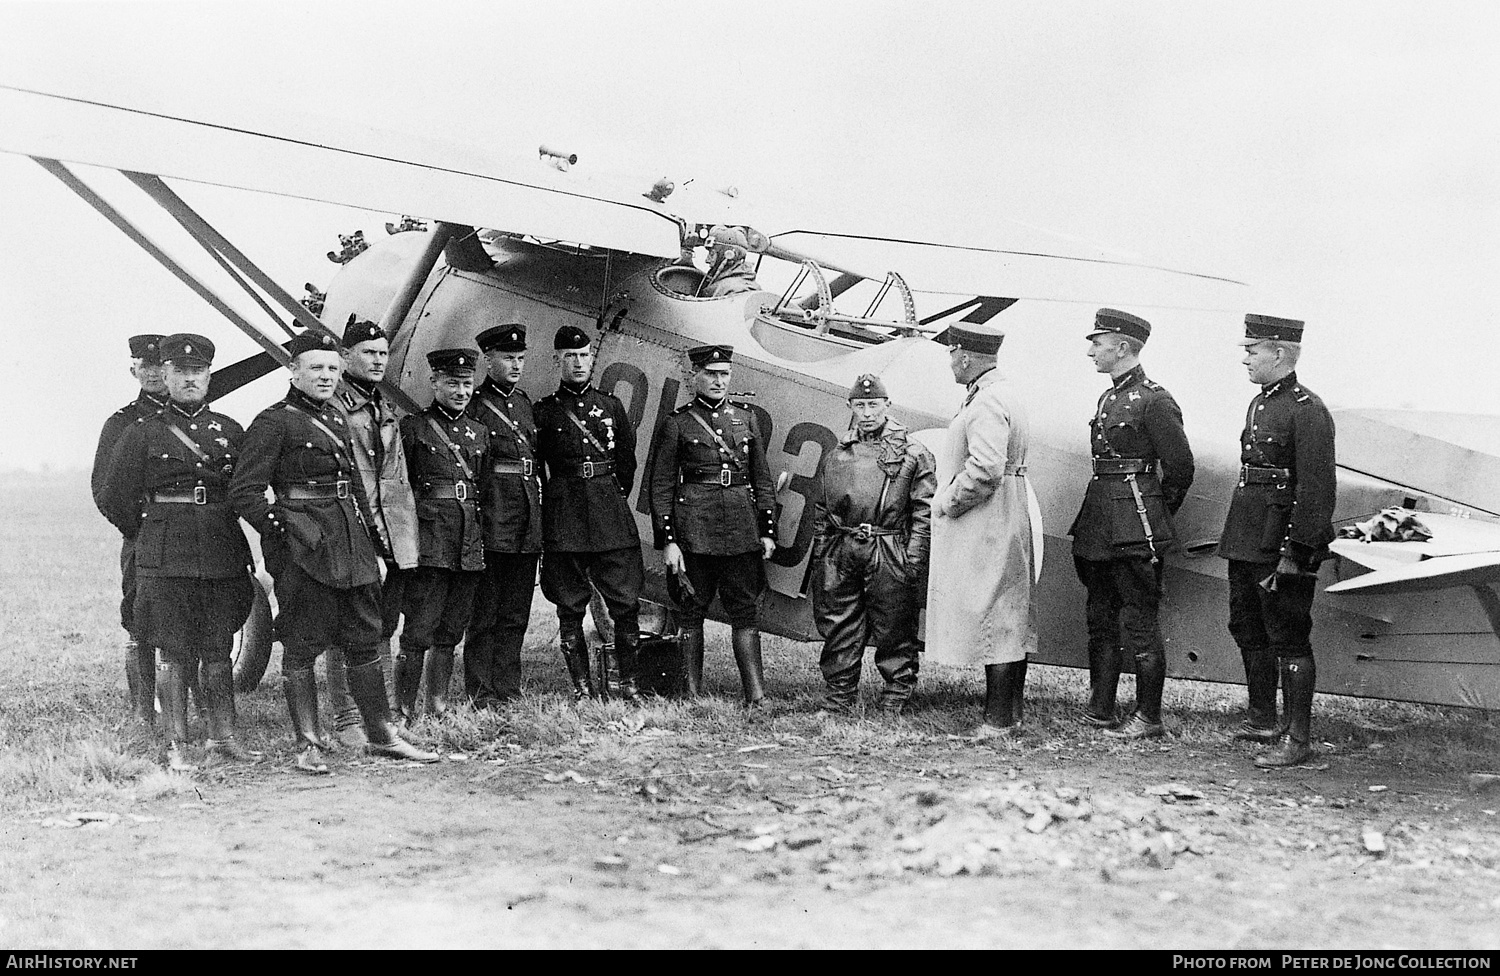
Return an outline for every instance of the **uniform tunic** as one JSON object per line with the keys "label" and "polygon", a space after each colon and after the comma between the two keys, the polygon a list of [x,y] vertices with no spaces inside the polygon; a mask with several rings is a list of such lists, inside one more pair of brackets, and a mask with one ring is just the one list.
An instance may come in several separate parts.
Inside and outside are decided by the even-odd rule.
{"label": "uniform tunic", "polygon": [[852,430],[821,462],[815,513],[811,594],[815,621],[826,641],[819,665],[833,693],[851,701],[856,692],[864,646],[876,644],[876,663],[889,689],[903,697],[916,682],[918,666],[917,616],[925,596],[930,535],[930,504],[936,485],[935,459],[922,445],[908,438],[906,427],[889,417],[881,429],[867,438]]}
{"label": "uniform tunic", "polygon": [[[635,476],[635,432],[621,401],[586,384],[581,390],[563,386],[537,403],[538,455],[545,468],[542,515],[544,556],[541,576],[544,595],[557,606],[561,620],[581,619],[590,600],[590,580],[604,598],[617,627],[631,632],[636,628],[638,599],[644,580],[638,529],[627,498]],[[591,475],[585,464],[600,466]],[[574,418],[586,428],[587,434],[575,424]]]}
{"label": "uniform tunic", "polygon": [[[91,488],[97,507],[105,514],[101,497],[109,463],[122,434],[139,419],[148,416],[165,407],[167,398],[153,395],[142,390],[137,398],[115,412],[104,423],[96,450],[91,473]],[[120,556],[122,584],[122,599],[120,607],[121,626],[134,637],[133,615],[135,596],[135,575],[133,540],[128,537],[123,537]]]}
{"label": "uniform tunic", "polygon": [[[1232,499],[1217,553],[1229,560],[1230,604],[1229,628],[1241,650],[1248,671],[1261,671],[1262,677],[1251,682],[1253,700],[1268,687],[1271,699],[1251,701],[1252,722],[1264,728],[1274,724],[1276,668],[1264,655],[1285,658],[1311,656],[1311,608],[1316,586],[1316,571],[1336,533],[1331,525],[1337,490],[1333,419],[1321,400],[1292,374],[1265,387],[1250,403],[1241,440],[1243,469]],[[1298,575],[1277,577],[1275,591],[1266,591],[1259,583],[1274,573],[1281,558],[1288,558],[1298,569]]]}
{"label": "uniform tunic", "polygon": [[655,548],[675,542],[683,552],[691,593],[675,578],[668,579],[670,593],[689,623],[700,622],[717,592],[734,627],[755,626],[758,600],[765,583],[761,538],[774,538],[774,484],[766,461],[765,445],[753,413],[726,400],[716,402],[698,396],[662,420],[654,436],[650,457],[649,489]]}
{"label": "uniform tunic", "polygon": [[[326,646],[344,646],[362,652],[347,661],[353,667],[381,638],[379,554],[366,526],[366,502],[343,416],[331,403],[319,402],[292,387],[285,398],[259,414],[247,430],[241,457],[229,489],[234,510],[260,532],[267,567],[276,581],[279,613],[275,625],[276,635],[304,668]],[[291,497],[298,492],[319,495],[313,498]],[[267,487],[274,493],[274,501],[267,501]]]}
{"label": "uniform tunic", "polygon": [[[167,408],[137,419],[121,436],[102,479],[97,499],[110,520],[134,543],[138,589],[134,608],[142,640],[171,654],[202,653],[207,658],[227,658],[234,634],[249,615],[253,592],[248,570],[252,562],[249,547],[227,498],[227,485],[235,468],[244,431],[237,422],[200,404],[195,410],[172,402]],[[196,445],[196,450],[183,442],[178,433]]]}
{"label": "uniform tunic", "polygon": [[400,422],[401,437],[417,499],[419,531],[419,565],[408,582],[403,610],[407,622],[400,639],[403,650],[424,650],[430,646],[451,647],[460,641],[467,626],[484,561],[480,511],[488,502],[490,480],[484,477],[489,454],[489,430],[466,413],[454,415],[436,402],[420,414],[404,417]]}
{"label": "uniform tunic", "polygon": [[937,490],[933,499],[932,539],[927,608],[926,648],[931,661],[955,665],[990,665],[1022,660],[1037,648],[1037,630],[1032,594],[1034,555],[1024,469],[1029,441],[1029,419],[1015,392],[993,369],[971,382],[965,404],[949,426],[937,463]]}
{"label": "uniform tunic", "polygon": [[1185,433],[1180,409],[1168,390],[1148,379],[1139,365],[1113,381],[1111,388],[1102,394],[1090,425],[1092,454],[1095,459],[1141,459],[1149,469],[1135,477],[1152,531],[1148,541],[1128,478],[1114,474],[1094,474],[1088,485],[1080,511],[1071,528],[1074,556],[1091,561],[1150,557],[1164,553],[1175,536],[1170,516],[1180,507],[1194,478],[1194,459]]}
{"label": "uniform tunic", "polygon": [[481,511],[486,563],[483,579],[476,594],[464,649],[465,688],[469,696],[479,702],[512,698],[520,693],[522,650],[534,594],[542,539],[541,471],[537,459],[537,431],[531,400],[518,386],[507,390],[488,377],[472,399],[469,413],[489,429],[491,457],[487,476],[491,482],[491,502]]}

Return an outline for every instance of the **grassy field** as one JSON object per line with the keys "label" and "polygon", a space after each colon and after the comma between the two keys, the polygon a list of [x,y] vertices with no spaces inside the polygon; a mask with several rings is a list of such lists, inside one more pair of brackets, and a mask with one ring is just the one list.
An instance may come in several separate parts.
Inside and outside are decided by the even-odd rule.
{"label": "grassy field", "polygon": [[[1033,667],[1024,737],[989,747],[969,742],[983,692],[978,674],[930,667],[905,718],[820,719],[815,646],[766,639],[770,708],[745,715],[724,628],[711,627],[707,683],[719,695],[694,704],[656,700],[644,707],[571,702],[555,645],[556,619],[539,596],[525,653],[526,695],[497,713],[459,708],[441,722],[422,720],[414,734],[446,755],[434,768],[341,755],[323,780],[290,772],[291,742],[275,661],[259,689],[238,699],[245,742],[268,753],[256,766],[208,766],[189,777],[161,771],[159,741],[128,723],[118,617],[117,535],[92,508],[84,475],[0,476],[0,733],[0,855],[18,880],[0,884],[0,940],[37,945],[984,945],[1500,945],[1500,794],[1469,793],[1465,776],[1500,766],[1500,727],[1494,715],[1468,710],[1320,697],[1315,711],[1316,764],[1284,775],[1257,773],[1250,748],[1229,741],[1244,702],[1242,687],[1169,682],[1165,741],[1119,746],[1076,724],[1088,677],[1079,670]],[[422,928],[371,933],[354,926],[360,899],[389,897],[393,886],[436,907]],[[972,929],[962,915],[978,891],[1028,926]],[[47,829],[57,815],[94,809],[119,819],[115,832]],[[881,914],[916,899],[931,913],[899,938],[879,926]],[[1123,884],[1156,893],[1170,876],[1172,911],[1146,897],[1128,912],[1118,906]],[[1159,793],[1164,783],[1190,784],[1203,799],[1195,810]],[[185,846],[198,869],[141,868]],[[807,902],[841,920],[837,932],[791,908]],[[144,922],[117,906],[161,894]],[[1373,829],[1391,845],[1377,857],[1359,843]],[[1379,910],[1330,909],[1332,893]],[[648,913],[654,928],[623,924],[621,913]],[[496,913],[531,926],[496,933]],[[267,923],[246,929],[234,916],[248,911]],[[454,901],[457,878],[480,893]],[[865,702],[878,691],[867,667]],[[1065,895],[1038,902],[1038,886]]]}

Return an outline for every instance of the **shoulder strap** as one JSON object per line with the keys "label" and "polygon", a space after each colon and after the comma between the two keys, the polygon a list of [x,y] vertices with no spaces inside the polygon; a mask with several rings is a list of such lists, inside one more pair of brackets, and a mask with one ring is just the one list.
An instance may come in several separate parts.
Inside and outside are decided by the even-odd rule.
{"label": "shoulder strap", "polygon": [[596,450],[602,453],[608,453],[608,449],[602,444],[567,404],[563,403],[559,397],[558,403],[571,421],[587,438]]}
{"label": "shoulder strap", "polygon": [[299,413],[305,417],[334,443],[336,449],[341,450],[345,447],[344,440],[330,428],[318,417],[306,409],[298,407],[287,401],[286,409]]}
{"label": "shoulder strap", "polygon": [[448,437],[447,433],[434,417],[429,414],[425,418],[432,429],[446,445],[465,478],[471,481],[476,480],[472,470],[464,457],[461,449]]}
{"label": "shoulder strap", "polygon": [[514,420],[487,398],[480,398],[480,404],[486,408],[511,431],[523,455],[530,456],[530,445],[524,434]]}
{"label": "shoulder strap", "polygon": [[688,408],[687,412],[708,434],[720,449],[728,455],[731,464],[738,470],[743,470],[743,463],[715,430],[698,414]]}
{"label": "shoulder strap", "polygon": [[210,459],[206,452],[183,431],[166,417],[164,413],[157,413],[157,418],[169,432],[173,435],[183,444],[203,463],[208,464]]}

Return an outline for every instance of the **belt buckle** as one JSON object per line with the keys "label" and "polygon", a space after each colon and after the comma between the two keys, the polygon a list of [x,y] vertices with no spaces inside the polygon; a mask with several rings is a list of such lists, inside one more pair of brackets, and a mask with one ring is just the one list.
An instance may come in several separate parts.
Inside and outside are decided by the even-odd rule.
{"label": "belt buckle", "polygon": [[522,476],[527,477],[531,477],[534,473],[534,461],[530,458],[524,458],[520,460]]}
{"label": "belt buckle", "polygon": [[207,504],[207,493],[206,486],[199,485],[194,487],[192,491],[192,500],[195,505],[203,505]]}
{"label": "belt buckle", "polygon": [[347,480],[340,480],[336,482],[336,492],[335,497],[339,499],[348,499],[350,484]]}
{"label": "belt buckle", "polygon": [[454,482],[454,495],[455,499],[461,502],[465,501],[468,496],[467,483],[462,481]]}
{"label": "belt buckle", "polygon": [[594,476],[594,463],[591,461],[584,461],[582,464],[582,476],[586,479],[592,479]]}
{"label": "belt buckle", "polygon": [[860,524],[857,528],[857,537],[862,541],[868,541],[872,538],[873,524],[866,522]]}
{"label": "belt buckle", "polygon": [[720,470],[719,477],[719,484],[724,487],[730,487],[732,484],[732,473],[727,467]]}

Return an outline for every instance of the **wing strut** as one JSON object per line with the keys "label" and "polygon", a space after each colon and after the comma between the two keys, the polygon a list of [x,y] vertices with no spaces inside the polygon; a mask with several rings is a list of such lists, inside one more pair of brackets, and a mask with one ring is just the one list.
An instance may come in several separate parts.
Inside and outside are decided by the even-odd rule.
{"label": "wing strut", "polygon": [[55,160],[31,157],[40,165],[75,193],[239,329],[259,345],[283,367],[289,362],[289,357],[283,348],[265,335],[231,307],[218,295],[169,255],[128,219],[83,182],[61,163]]}

